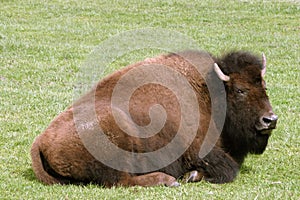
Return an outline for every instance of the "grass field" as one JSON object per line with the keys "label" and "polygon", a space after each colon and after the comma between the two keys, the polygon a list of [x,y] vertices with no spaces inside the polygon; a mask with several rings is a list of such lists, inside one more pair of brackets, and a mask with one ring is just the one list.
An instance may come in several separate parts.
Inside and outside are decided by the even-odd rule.
{"label": "grass field", "polygon": [[[99,1],[89,0],[85,1],[65,0],[44,1],[32,0],[0,0],[0,7],[0,172],[0,199],[273,199],[300,199],[300,69],[299,43],[300,39],[300,3],[295,1],[262,1],[254,0],[228,1],[222,0],[204,1],[176,0],[160,1]],[[264,52],[268,60],[268,69],[266,77],[269,95],[275,112],[279,117],[278,127],[273,133],[266,151],[262,156],[248,156],[237,179],[231,184],[217,185],[204,182],[184,184],[177,188],[158,187],[146,188],[139,187],[106,189],[95,185],[82,186],[66,185],[46,186],[36,180],[32,170],[29,152],[33,139],[46,128],[52,119],[73,102],[73,87],[76,80],[76,74],[85,60],[96,47],[114,35],[127,31],[145,27],[160,28],[178,32],[194,39],[199,47],[218,56],[226,50],[237,49],[249,50],[258,53]],[[118,68],[156,53],[156,49],[147,54],[134,54],[123,57],[112,65],[112,69]]]}

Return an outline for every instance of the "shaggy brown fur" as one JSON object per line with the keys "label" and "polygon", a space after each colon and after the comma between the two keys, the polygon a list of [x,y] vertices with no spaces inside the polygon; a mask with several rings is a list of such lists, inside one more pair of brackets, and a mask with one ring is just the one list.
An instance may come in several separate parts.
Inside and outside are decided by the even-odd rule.
{"label": "shaggy brown fur", "polygon": [[[55,118],[44,132],[35,139],[31,149],[32,165],[37,178],[46,184],[68,184],[94,183],[110,187],[114,185],[131,186],[135,185],[150,186],[163,184],[169,186],[178,186],[176,179],[184,177],[188,182],[200,181],[202,179],[215,183],[224,183],[233,181],[247,153],[262,153],[266,146],[271,130],[275,128],[277,117],[275,118],[265,90],[265,84],[261,76],[262,62],[255,56],[246,52],[232,52],[219,59],[207,61],[205,52],[188,51],[177,54],[164,55],[134,64],[120,70],[105,78],[97,84],[96,90],[93,90],[81,98],[72,106]],[[112,114],[111,97],[113,90],[121,76],[133,69],[146,64],[158,64],[170,67],[185,76],[196,93],[199,104],[200,124],[196,136],[188,149],[175,161],[169,165],[156,171],[138,174],[115,170],[105,165],[93,157],[85,147],[78,134],[75,123],[74,114],[74,107],[80,108],[79,112],[85,112],[87,102],[94,96],[97,117],[99,121],[99,125],[110,140],[120,148],[130,152],[144,153],[162,148],[172,140],[177,132],[180,122],[180,106],[174,94],[169,89],[158,84],[147,84],[137,89],[130,100],[130,114],[135,123],[141,126],[147,125],[150,121],[148,112],[151,106],[158,103],[164,108],[167,114],[167,119],[161,131],[155,135],[148,138],[139,138],[131,136],[125,133],[118,127]],[[230,80],[224,83],[226,92],[227,106],[225,124],[220,137],[212,150],[203,159],[198,156],[200,148],[206,134],[211,117],[211,100],[206,82],[217,77],[212,67],[213,61],[217,63],[225,75],[229,76]],[[189,60],[201,67],[203,77],[197,71]],[[112,152],[111,159],[119,159]],[[99,147],[103,152],[107,149]],[[270,119],[271,115],[275,120]]]}

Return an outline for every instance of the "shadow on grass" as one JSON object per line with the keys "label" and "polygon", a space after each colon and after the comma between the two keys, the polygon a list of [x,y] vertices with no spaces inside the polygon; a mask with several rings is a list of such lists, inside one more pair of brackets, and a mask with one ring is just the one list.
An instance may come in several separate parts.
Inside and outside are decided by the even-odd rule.
{"label": "shadow on grass", "polygon": [[[70,186],[71,187],[75,186],[82,187],[96,187],[104,189],[110,189],[109,187],[105,187],[101,185],[94,183],[90,182],[86,183],[80,182],[76,182],[72,183],[66,183],[61,185],[59,184],[55,184],[51,186],[57,185],[66,187]],[[28,168],[22,172],[22,176],[27,180],[31,182],[37,182],[42,183],[36,177],[32,168]],[[50,186],[52,185],[47,185]]]}
{"label": "shadow on grass", "polygon": [[32,168],[30,168],[26,169],[26,170],[22,172],[22,176],[27,180],[32,181],[36,181],[37,180],[34,173]]}
{"label": "shadow on grass", "polygon": [[242,165],[240,170],[240,174],[252,174],[255,170],[251,167],[250,166]]}
{"label": "shadow on grass", "polygon": [[[29,169],[24,170],[22,174],[23,177],[27,180],[33,182],[38,181],[37,178],[36,178],[32,168],[27,168]],[[99,187],[103,189],[111,189],[107,187],[106,187],[93,183],[75,183],[73,184],[65,184],[68,185],[73,185],[87,187]],[[252,167],[244,165],[242,165],[240,170],[240,174],[253,174],[254,170],[255,171]]]}

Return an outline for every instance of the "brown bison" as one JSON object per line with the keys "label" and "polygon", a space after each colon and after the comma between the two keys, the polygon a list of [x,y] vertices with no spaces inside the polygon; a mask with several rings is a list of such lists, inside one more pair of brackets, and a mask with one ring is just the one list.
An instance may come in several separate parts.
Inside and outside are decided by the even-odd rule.
{"label": "brown bison", "polygon": [[[159,185],[176,186],[180,184],[175,180],[182,178],[187,182],[195,182],[203,179],[213,183],[224,183],[233,181],[237,174],[241,165],[248,153],[261,154],[265,149],[272,130],[276,127],[277,117],[273,112],[266,91],[266,85],[263,79],[266,71],[266,60],[264,54],[261,59],[248,52],[232,52],[220,58],[215,58],[204,52],[192,51],[179,52],[153,58],[128,66],[103,79],[90,92],[83,96],[70,107],[53,120],[47,129],[35,139],[31,149],[32,165],[36,177],[45,184],[79,184],[94,183],[110,187],[115,185],[128,186],[150,186]],[[187,95],[183,100],[179,100],[183,95]],[[137,83],[143,83],[135,87]]]}

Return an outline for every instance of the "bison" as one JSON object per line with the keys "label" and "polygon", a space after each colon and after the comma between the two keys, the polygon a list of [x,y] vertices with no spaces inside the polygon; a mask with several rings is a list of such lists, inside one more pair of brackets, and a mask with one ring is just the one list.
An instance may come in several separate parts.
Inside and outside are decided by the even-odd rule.
{"label": "bison", "polygon": [[[130,65],[110,75],[98,82],[92,90],[83,96],[53,120],[47,129],[34,140],[31,150],[32,166],[37,179],[46,184],[84,184],[93,183],[108,187],[115,186],[153,186],[157,185],[178,186],[177,179],[182,179],[187,182],[193,182],[204,180],[214,183],[226,183],[234,180],[245,158],[249,153],[260,154],[264,152],[271,134],[272,130],[276,128],[277,117],[273,112],[266,91],[266,84],[263,78],[266,71],[266,59],[264,55],[260,58],[250,52],[238,51],[230,52],[219,58],[214,57],[207,53],[198,51],[184,51],[184,52],[165,54]],[[135,87],[129,95],[127,89],[133,87],[132,83],[142,82],[148,78],[151,82]],[[180,96],[185,94],[188,90],[194,91],[186,98],[179,102]],[[160,80],[174,87],[170,88],[160,84]],[[177,93],[172,90],[188,87]],[[172,148],[165,148],[176,139]],[[123,109],[122,102],[128,107],[128,112]],[[184,117],[182,113],[185,108],[189,111]],[[136,74],[124,77],[135,70]],[[153,157],[142,157],[148,153]],[[163,148],[168,149],[164,152],[158,152]],[[182,120],[187,126],[180,126]],[[202,151],[204,143],[208,146]],[[123,99],[127,94],[131,98]],[[152,129],[145,129],[153,124]],[[177,81],[184,78],[183,82]],[[112,98],[117,93],[117,98]],[[113,101],[118,101],[119,106]]]}

